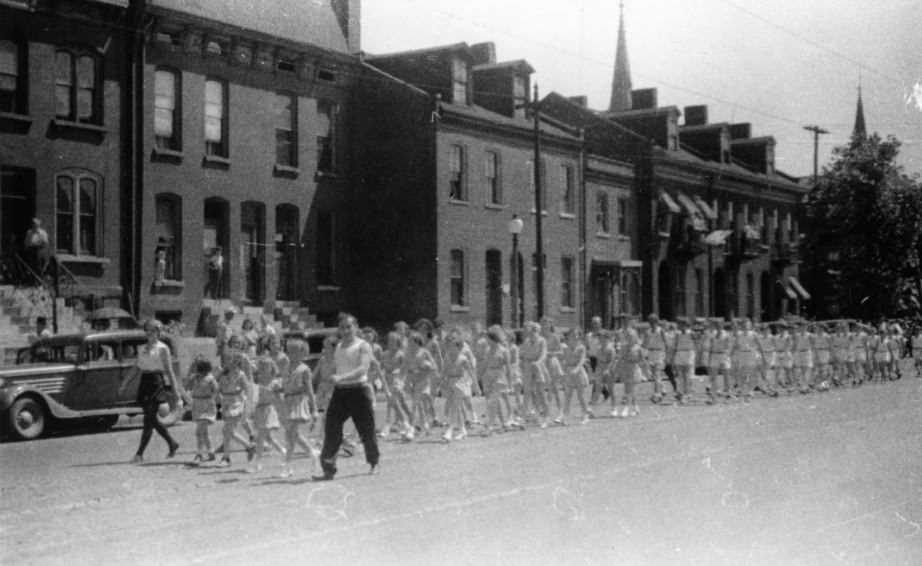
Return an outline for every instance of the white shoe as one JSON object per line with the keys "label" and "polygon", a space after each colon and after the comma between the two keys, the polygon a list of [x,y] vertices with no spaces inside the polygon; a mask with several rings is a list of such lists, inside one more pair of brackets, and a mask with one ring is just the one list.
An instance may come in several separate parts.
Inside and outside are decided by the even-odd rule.
{"label": "white shoe", "polygon": [[442,435],[442,438],[444,443],[448,443],[450,442],[452,438],[451,432],[452,431],[448,430]]}
{"label": "white shoe", "polygon": [[618,418],[620,415],[621,417],[619,410],[616,408],[611,411],[610,416],[613,418]]}
{"label": "white shoe", "polygon": [[580,422],[581,425],[585,425],[589,423],[590,419],[589,415],[588,414],[584,416]]}

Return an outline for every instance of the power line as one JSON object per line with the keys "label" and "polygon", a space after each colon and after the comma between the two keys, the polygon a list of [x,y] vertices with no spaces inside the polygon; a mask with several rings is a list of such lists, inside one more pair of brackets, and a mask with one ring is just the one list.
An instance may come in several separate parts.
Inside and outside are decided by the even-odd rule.
{"label": "power line", "polygon": [[729,0],[716,0],[722,3],[738,10],[766,24],[790,35],[808,44],[821,50],[851,63],[878,76],[898,84],[903,84],[903,81],[893,77],[837,51],[827,47],[811,39],[772,21],[764,17],[738,5]]}
{"label": "power line", "polygon": [[[465,22],[517,40],[533,44],[574,58],[582,61],[602,66],[608,69],[612,67],[611,62],[588,58],[579,53],[561,48],[551,44],[528,37],[512,33],[507,30],[483,23],[440,8],[424,5],[414,0],[403,0],[406,2],[427,10],[440,13],[449,18]],[[674,89],[717,102],[725,104],[800,127],[802,121],[784,117],[770,112],[747,106],[670,82],[657,77],[632,70],[632,74]]]}

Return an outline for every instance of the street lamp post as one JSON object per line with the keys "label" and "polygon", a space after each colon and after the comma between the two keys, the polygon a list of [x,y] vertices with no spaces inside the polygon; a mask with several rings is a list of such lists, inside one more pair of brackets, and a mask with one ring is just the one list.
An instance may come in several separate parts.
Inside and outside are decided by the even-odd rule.
{"label": "street lamp post", "polygon": [[512,236],[512,273],[510,279],[511,283],[512,311],[512,317],[513,327],[520,327],[519,302],[519,284],[518,280],[519,276],[518,237],[524,227],[524,222],[517,214],[513,214],[512,219],[508,222],[507,227],[509,232]]}

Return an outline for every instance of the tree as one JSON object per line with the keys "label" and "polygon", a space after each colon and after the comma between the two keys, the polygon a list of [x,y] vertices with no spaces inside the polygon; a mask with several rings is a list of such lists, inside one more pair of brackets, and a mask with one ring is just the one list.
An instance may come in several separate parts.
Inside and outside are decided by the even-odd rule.
{"label": "tree", "polygon": [[885,141],[876,134],[867,139],[855,138],[847,145],[835,149],[832,163],[824,169],[810,193],[805,208],[805,225],[804,254],[814,285],[826,302],[815,307],[819,316],[839,315],[869,319],[894,316],[919,315],[922,302],[922,187],[917,176],[908,176],[896,162],[901,142],[889,135]]}

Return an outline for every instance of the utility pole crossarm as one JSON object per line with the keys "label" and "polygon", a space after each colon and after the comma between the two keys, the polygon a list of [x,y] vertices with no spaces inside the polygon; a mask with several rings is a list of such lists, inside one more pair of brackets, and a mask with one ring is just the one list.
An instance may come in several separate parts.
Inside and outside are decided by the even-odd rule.
{"label": "utility pole crossarm", "polygon": [[814,135],[814,167],[813,180],[815,183],[818,176],[818,141],[820,135],[829,133],[828,131],[816,125],[809,126],[804,126],[804,129],[813,133]]}

